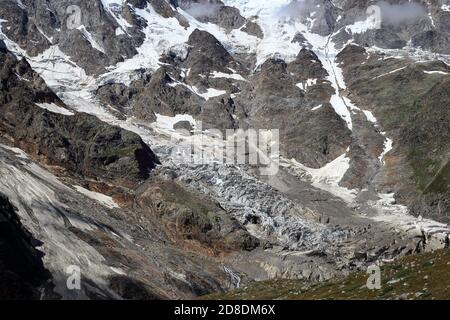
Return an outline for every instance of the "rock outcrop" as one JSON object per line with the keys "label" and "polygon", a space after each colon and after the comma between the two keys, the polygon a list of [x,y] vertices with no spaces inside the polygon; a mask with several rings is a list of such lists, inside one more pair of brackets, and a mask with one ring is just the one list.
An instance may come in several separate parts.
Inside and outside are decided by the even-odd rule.
{"label": "rock outcrop", "polygon": [[24,228],[13,207],[6,197],[0,194],[0,300],[36,300],[41,298],[41,291],[47,286],[47,282],[51,280],[51,275],[45,268],[42,261],[43,253],[35,248],[40,245],[39,241],[33,238],[31,234]]}
{"label": "rock outcrop", "polygon": [[17,61],[15,57],[4,49],[0,54],[0,59],[2,67],[0,71],[0,108],[1,112],[0,131],[6,140],[10,139],[13,144],[24,149],[31,155],[50,165],[57,165],[67,169],[74,173],[92,177],[102,178],[129,186],[148,178],[151,171],[159,161],[150,148],[143,142],[139,136],[123,129],[109,125],[90,115],[81,113],[71,115],[48,111],[37,104],[50,104],[69,114],[70,112],[61,100],[48,88],[43,80],[30,67],[26,60]]}
{"label": "rock outcrop", "polygon": [[[449,99],[448,78],[449,67],[443,62],[412,62],[406,59],[388,59],[384,60],[382,56],[374,55],[369,58],[362,48],[349,45],[339,56],[349,83],[349,88],[353,93],[353,98],[360,104],[369,107],[382,125],[396,142],[394,149],[386,158],[387,167],[382,180],[387,187],[396,190],[400,199],[410,205],[414,214],[449,221],[444,213],[449,211],[447,198],[450,193],[449,185],[448,156],[450,148],[450,115],[447,108],[443,108]],[[365,59],[363,66],[358,62]],[[432,139],[439,136],[440,140]],[[430,74],[428,70],[435,70]]]}

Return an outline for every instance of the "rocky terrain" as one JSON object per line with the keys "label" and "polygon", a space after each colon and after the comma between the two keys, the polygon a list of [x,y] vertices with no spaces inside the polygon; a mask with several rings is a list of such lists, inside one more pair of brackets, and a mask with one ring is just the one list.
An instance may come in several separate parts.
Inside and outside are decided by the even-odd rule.
{"label": "rocky terrain", "polygon": [[43,254],[34,248],[40,243],[31,236],[27,230],[22,225],[13,206],[4,196],[0,196],[0,227],[1,231],[0,242],[0,266],[1,276],[0,299],[19,299],[23,300],[28,299],[39,299],[42,295],[37,289],[39,286],[44,288],[48,285],[46,280],[50,279],[50,273],[45,269],[41,260]]}
{"label": "rocky terrain", "polygon": [[[450,65],[450,5],[442,0],[425,1],[279,0],[268,2],[253,0],[70,0],[3,0],[0,10],[0,202],[1,246],[23,252],[17,259],[6,250],[0,250],[0,268],[9,286],[0,287],[0,298],[55,299],[186,299],[253,285],[257,281],[284,279],[312,285],[365,270],[369,265],[444,248],[449,243],[450,185],[449,161],[450,149]],[[239,132],[279,132],[279,151],[263,163],[238,163],[222,150],[231,142],[221,136],[236,129],[233,139],[240,139]],[[81,288],[73,291],[66,284],[72,266],[81,268]],[[250,161],[255,146],[249,145],[242,158]]]}
{"label": "rocky terrain", "polygon": [[323,283],[313,285],[297,280],[275,280],[259,282],[244,288],[225,293],[201,297],[201,299],[224,300],[355,300],[449,300],[450,286],[448,281],[449,263],[449,249],[437,251],[433,253],[419,254],[403,258],[398,261],[381,266],[381,289],[371,290],[367,288],[368,274],[362,272]]}

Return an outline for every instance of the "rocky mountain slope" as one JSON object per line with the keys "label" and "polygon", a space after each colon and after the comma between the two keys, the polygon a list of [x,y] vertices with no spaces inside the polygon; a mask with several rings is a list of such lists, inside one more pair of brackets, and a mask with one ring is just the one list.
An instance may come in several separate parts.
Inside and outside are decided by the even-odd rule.
{"label": "rocky mountain slope", "polygon": [[433,253],[425,253],[403,258],[395,262],[389,263],[381,267],[382,288],[377,290],[371,290],[367,288],[368,274],[362,272],[353,274],[347,277],[323,283],[313,285],[297,280],[275,280],[259,282],[244,288],[226,293],[201,297],[201,299],[222,300],[325,300],[401,300],[449,300],[450,286],[448,281],[449,263],[449,250],[440,250]]}
{"label": "rocky mountain slope", "polygon": [[4,300],[7,299],[38,299],[42,296],[36,287],[46,287],[46,281],[51,278],[49,272],[45,269],[41,260],[42,254],[34,248],[40,243],[30,235],[27,230],[23,228],[14,208],[4,196],[0,196],[0,227],[1,231],[0,240],[0,271],[1,276],[0,295],[0,299]]}
{"label": "rocky mountain slope", "polygon": [[[0,192],[8,198],[29,234],[22,238],[39,240],[43,266],[50,275],[38,281],[23,279],[28,297],[48,299],[183,299],[238,288],[256,281],[283,278],[315,283],[363,270],[373,263],[446,247],[449,235],[450,191],[449,173],[450,135],[449,91],[450,71],[450,7],[442,0],[425,1],[279,0],[274,1],[240,0],[79,0],[3,0],[0,11]],[[274,173],[267,175],[267,167],[224,159],[221,150],[228,143],[219,137],[230,129],[279,131],[280,146]],[[79,266],[82,276],[80,291],[66,287],[69,266]],[[24,258],[35,249],[27,243]]]}

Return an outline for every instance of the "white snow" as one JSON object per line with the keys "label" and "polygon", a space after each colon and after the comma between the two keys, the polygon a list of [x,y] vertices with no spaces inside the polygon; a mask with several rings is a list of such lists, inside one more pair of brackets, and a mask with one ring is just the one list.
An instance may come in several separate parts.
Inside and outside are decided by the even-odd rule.
{"label": "white snow", "polygon": [[77,90],[75,91],[68,91],[60,93],[60,98],[70,107],[78,112],[82,112],[97,116],[100,119],[111,124],[115,124],[116,117],[115,117],[99,104],[94,98],[92,93],[88,90]]}
{"label": "white snow", "polygon": [[6,149],[11,151],[15,153],[16,157],[22,159],[29,159],[27,154],[21,149],[13,147],[8,146],[6,145],[0,144],[0,148]]}
{"label": "white snow", "polygon": [[77,191],[90,198],[98,202],[104,206],[109,208],[111,209],[115,208],[119,208],[119,206],[113,201],[112,197],[99,193],[91,191],[80,186],[74,186],[74,187]]}
{"label": "white snow", "polygon": [[336,93],[331,98],[330,102],[337,114],[346,122],[349,129],[352,130],[353,127],[350,109],[360,109],[352,104],[350,100],[342,95],[341,91],[346,89],[346,86],[342,70],[336,61],[336,56],[339,52],[332,40],[332,36],[321,36],[310,32],[306,26],[298,23],[296,23],[296,27],[302,34],[305,38],[312,46],[314,51],[322,63],[323,66],[328,73],[328,78],[326,79],[330,82]]}
{"label": "white snow", "polygon": [[[385,157],[393,148],[393,144],[394,144],[393,140],[388,137],[386,132],[381,132],[381,135],[385,138],[383,151],[378,158],[380,163],[384,166],[386,164],[385,161]],[[374,127],[379,127],[378,121],[371,111],[366,110],[362,110],[362,111],[365,115],[368,121],[374,124],[376,126]]]}
{"label": "white snow", "polygon": [[442,71],[424,71],[424,73],[429,74],[435,74],[444,75],[448,75],[450,74]]}
{"label": "white snow", "polygon": [[450,5],[442,4],[441,9],[441,10],[445,11],[450,12]]}
{"label": "white snow", "polygon": [[[381,155],[380,154],[379,160],[384,166],[385,164],[385,160],[384,160],[386,155],[393,149],[393,140],[387,137],[384,143],[384,150]],[[384,137],[386,134],[386,133],[382,133]]]}
{"label": "white snow", "polygon": [[391,71],[380,75],[372,79],[378,79],[382,77],[396,73],[402,70],[406,69],[406,65],[405,67],[402,67]]}
{"label": "white snow", "polygon": [[[174,17],[167,19],[158,15],[150,5],[145,9],[136,9],[137,14],[149,24],[144,31],[145,39],[136,56],[110,68],[108,73],[102,76],[101,81],[111,80],[128,84],[134,71],[141,68],[156,69],[160,67],[159,59],[161,54],[171,50],[182,56],[186,53],[187,48],[185,43],[193,30],[198,27],[211,33],[231,52],[247,52],[256,54],[258,64],[262,63],[268,58],[276,56],[292,62],[302,47],[290,40],[300,31],[312,46],[327,71],[335,93],[330,101],[334,109],[345,121],[348,127],[352,129],[351,111],[362,110],[368,121],[376,124],[376,119],[370,111],[360,109],[341,93],[346,87],[342,71],[336,61],[338,50],[330,37],[326,37],[311,33],[305,25],[296,22],[288,23],[279,19],[277,12],[292,0],[261,1],[257,0],[224,0],[225,4],[239,7],[243,15],[248,18],[257,16],[256,21],[263,29],[265,36],[262,40],[249,35],[241,30],[234,30],[229,33],[216,25],[201,23],[182,10],[178,12],[187,18],[191,26],[185,30]],[[27,57],[35,70],[39,72],[51,87],[66,86],[66,91],[60,93],[61,98],[71,107],[80,112],[85,112],[95,115],[105,122],[116,125],[139,134],[147,144],[160,146],[171,141],[162,139],[147,127],[136,122],[135,119],[119,120],[100,105],[89,91],[96,88],[96,82],[59,50],[56,45],[37,57]],[[288,164],[306,173],[314,186],[339,197],[348,203],[354,203],[357,191],[338,186],[350,166],[350,160],[346,153],[319,169],[309,168],[293,160]],[[162,132],[174,135],[173,125],[180,121],[189,121],[194,127],[198,124],[191,115],[179,115],[168,117],[157,114],[157,123],[149,125],[158,133]],[[103,4],[120,25],[116,30],[116,35],[126,34],[129,25],[124,18],[115,13],[114,7],[123,6],[123,0],[102,0]],[[403,224],[404,215],[395,220],[387,210],[402,209],[385,199],[389,197],[383,195],[377,204],[382,210],[379,218]],[[78,192],[107,206],[118,207],[110,197],[77,187]],[[226,91],[210,88],[203,94],[195,87],[190,87],[182,83],[174,83],[171,85],[183,85],[206,100],[225,94]],[[47,189],[34,185],[33,176],[30,179],[32,186],[27,185],[28,177],[22,179],[23,187],[27,191],[38,189],[31,199],[38,200],[46,199],[42,193],[49,194]],[[208,156],[215,151],[210,147],[218,144],[214,139],[206,140],[204,135],[201,142],[195,141],[196,137],[190,138],[196,146],[202,148]],[[246,80],[232,69],[233,74],[214,72],[210,75],[214,78],[226,78],[242,81]],[[392,150],[393,140],[386,138],[384,150],[379,161],[384,163],[385,155]],[[367,26],[361,22],[350,26],[350,31],[354,33],[363,32]],[[7,41],[8,47],[12,47],[21,56],[27,55],[13,43]],[[308,79],[305,84],[300,84],[304,89],[316,83],[317,79]],[[16,194],[20,193],[20,184],[16,182],[12,192]],[[79,248],[77,243],[70,250],[84,252],[89,249]],[[0,189],[10,187],[5,185],[9,181],[0,180]],[[215,183],[219,188],[223,183],[223,179],[216,179]],[[69,218],[70,222],[81,227],[80,223],[73,218]],[[52,217],[50,213],[44,224],[51,224]],[[15,174],[6,177],[13,181],[20,174]],[[49,246],[57,245],[58,236]],[[319,105],[311,110],[319,110],[323,105]],[[111,268],[114,273],[122,272]],[[309,23],[315,23],[312,18]],[[94,40],[93,47],[97,45]]]}
{"label": "white snow", "polygon": [[[196,28],[210,32],[229,49],[247,51],[256,46],[257,38],[237,29],[229,33],[223,29],[214,24],[208,23],[201,23],[186,12],[178,8],[179,13],[189,21],[190,27],[186,28],[180,25],[179,21],[175,18],[165,18],[156,13],[151,4],[144,9],[135,8],[136,14],[147,23],[147,27],[144,31],[145,35],[145,39],[142,45],[137,48],[138,54],[131,58],[109,68],[109,72],[102,77],[104,81],[112,79],[128,84],[132,79],[129,77],[137,70],[143,68],[153,70],[159,69],[161,63],[159,60],[161,55],[169,51],[175,52],[183,56],[187,51],[186,43],[190,35]],[[102,0],[106,8],[112,5],[119,5],[121,1],[115,0]],[[237,76],[230,75],[238,80],[242,80]]]}
{"label": "white snow", "polygon": [[[378,158],[380,163],[384,166],[386,164],[385,161],[385,157],[393,148],[393,140],[388,137],[386,132],[381,132],[381,135],[385,138],[383,151]],[[369,122],[374,123],[375,127],[379,127],[379,125],[376,118],[371,111],[366,110],[362,110],[366,117]]]}
{"label": "white snow", "polygon": [[50,44],[53,44],[53,37],[51,37],[47,36],[43,30],[38,26],[36,24],[36,27],[41,34],[48,40]]}
{"label": "white snow", "polygon": [[117,27],[115,31],[115,35],[117,36],[124,35],[125,33],[122,28],[118,27]]}
{"label": "white snow", "polygon": [[0,39],[4,40],[5,43],[10,51],[20,60],[23,56],[27,59],[31,66],[45,81],[48,86],[53,89],[57,89],[58,87],[73,88],[77,88],[81,85],[95,82],[93,78],[87,76],[85,71],[73,62],[70,57],[69,57],[61,51],[57,45],[53,45],[42,53],[34,57],[31,57],[15,43],[8,38],[1,30],[2,24],[5,20],[0,20]]}
{"label": "white snow", "polygon": [[351,190],[341,186],[339,184],[350,167],[350,157],[349,159],[345,153],[338,158],[319,169],[310,168],[299,163],[295,159],[289,160],[289,165],[290,165],[307,173],[311,179],[312,185],[320,189],[327,191],[348,203],[352,203],[356,197],[357,193],[357,190]]}
{"label": "white snow", "polygon": [[244,17],[251,19],[257,17],[254,21],[260,26],[264,34],[264,39],[260,39],[243,33],[234,32],[232,36],[236,37],[230,42],[236,47],[247,48],[247,51],[254,52],[257,56],[257,65],[261,64],[266,60],[274,56],[280,57],[288,62],[294,60],[301,48],[300,44],[291,42],[298,31],[297,25],[286,23],[280,19],[280,10],[291,2],[290,0],[274,0],[270,1],[248,0],[224,0],[225,5],[233,6],[239,9]]}
{"label": "white snow", "polygon": [[114,8],[122,8],[124,4],[124,0],[101,0],[102,4],[106,11],[110,13],[110,14],[116,21],[120,27],[117,29],[121,29],[121,31],[116,30],[116,35],[125,34],[127,33],[127,28],[132,27],[126,20],[126,19],[121,16],[123,15],[117,14],[114,12]]}
{"label": "white snow", "polygon": [[345,105],[345,101],[339,94],[335,93],[331,98],[330,102],[334,109],[337,114],[346,122],[349,129],[352,130],[353,126],[350,112],[346,104]]}
{"label": "white snow", "polygon": [[375,221],[384,222],[394,226],[404,232],[409,232],[416,233],[419,237],[423,231],[426,235],[431,236],[431,241],[435,241],[436,246],[435,249],[442,248],[442,244],[445,243],[445,236],[450,233],[450,229],[448,225],[420,217],[417,218],[409,214],[407,207],[399,204],[395,201],[394,194],[379,194],[379,200],[371,203],[371,205],[377,210],[377,215],[369,217]]}
{"label": "white snow", "polygon": [[85,71],[77,65],[66,55],[60,50],[58,46],[52,46],[41,54],[35,57],[27,57],[34,70],[37,71],[46,82],[49,87],[54,88],[61,86],[68,88],[75,87],[79,84],[92,82],[93,78],[87,76]]}
{"label": "white snow", "polygon": [[377,123],[377,120],[371,111],[366,110],[362,110],[368,121],[375,124]]}
{"label": "white snow", "polygon": [[194,86],[192,86],[192,88],[196,94],[208,101],[209,99],[223,95],[227,93],[228,92],[224,90],[220,90],[213,88],[208,88],[206,92],[204,93],[200,93],[198,89]]}
{"label": "white snow", "polygon": [[302,90],[304,91],[305,89],[304,84],[302,83],[297,83],[296,86]]}
{"label": "white snow", "polygon": [[16,0],[16,2],[20,8],[25,9],[26,9],[26,7],[22,2],[21,0]]}
{"label": "white snow", "polygon": [[195,86],[190,86],[184,83],[176,81],[167,85],[174,87],[180,85],[185,87],[195,94],[201,97],[205,100],[208,101],[209,99],[223,95],[227,93],[228,92],[224,90],[220,90],[213,88],[209,88],[204,92],[200,92],[200,90]]}
{"label": "white snow", "polygon": [[234,73],[233,74],[229,74],[221,72],[214,71],[211,75],[212,78],[224,78],[236,80],[243,81],[247,81],[243,77],[242,75]]}
{"label": "white snow", "polygon": [[174,125],[179,122],[182,121],[186,121],[190,123],[193,128],[195,128],[196,124],[196,122],[194,118],[190,115],[185,114],[183,115],[179,114],[174,116],[174,117],[165,116],[158,114],[156,114],[157,119],[156,124],[157,127],[161,129],[165,129],[170,131],[174,131]]}
{"label": "white snow", "polygon": [[103,47],[97,43],[97,42],[92,34],[88,31],[84,25],[82,25],[77,28],[77,30],[78,30],[82,33],[86,40],[90,43],[93,48],[102,53],[105,53],[105,51]]}
{"label": "white snow", "polygon": [[124,270],[120,268],[110,267],[111,270],[115,273],[121,275],[127,275],[127,274]]}
{"label": "white snow", "polygon": [[70,116],[74,115],[74,113],[53,103],[36,103],[36,105],[51,112],[65,115]]}
{"label": "white snow", "polygon": [[362,21],[358,21],[354,23],[351,25],[346,26],[345,29],[346,31],[352,34],[357,34],[364,33],[370,30],[377,29],[379,26],[378,22],[372,17],[368,17],[366,20]]}
{"label": "white snow", "polygon": [[435,22],[431,12],[429,12],[428,15],[429,18],[433,27],[436,28]]}
{"label": "white snow", "polygon": [[[145,39],[142,45],[137,48],[138,53],[133,57],[117,64],[109,68],[109,72],[102,77],[106,80],[111,79],[121,79],[119,80],[127,85],[131,81],[130,76],[137,70],[142,68],[145,69],[155,70],[159,68],[160,64],[159,60],[161,55],[171,49],[184,47],[193,28],[187,30],[182,27],[176,18],[164,18],[156,13],[152,6],[149,3],[145,9],[135,8],[136,14],[146,22],[147,26],[144,31],[145,35]],[[126,30],[126,25],[122,29]],[[103,2],[110,2],[105,0]]]}
{"label": "white snow", "polygon": [[297,83],[296,86],[302,90],[306,91],[308,88],[316,84],[317,84],[317,79],[307,79],[306,82],[302,83]]}
{"label": "white snow", "polygon": [[448,65],[450,65],[450,54],[440,54],[433,52],[428,51],[423,49],[419,47],[412,47],[412,44],[406,47],[401,49],[387,49],[381,48],[374,46],[366,48],[369,53],[382,53],[384,56],[384,58],[379,58],[383,60],[392,59],[403,59],[413,60],[417,63],[424,63],[432,61],[440,60],[444,62]]}
{"label": "white snow", "polygon": [[323,105],[321,104],[317,106],[313,108],[312,107],[312,111],[315,111],[321,108],[322,108]]}
{"label": "white snow", "polygon": [[307,82],[306,83],[308,87],[317,84],[317,79],[307,79]]}

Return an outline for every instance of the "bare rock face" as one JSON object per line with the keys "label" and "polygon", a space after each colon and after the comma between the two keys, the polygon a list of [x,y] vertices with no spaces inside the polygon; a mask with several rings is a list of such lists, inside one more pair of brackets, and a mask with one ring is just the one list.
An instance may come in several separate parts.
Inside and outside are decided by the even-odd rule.
{"label": "bare rock face", "polygon": [[178,0],[173,1],[174,5],[179,7],[186,11],[200,21],[206,23],[211,23],[216,24],[228,31],[242,28],[242,31],[259,38],[263,38],[263,32],[261,28],[258,24],[243,17],[238,9],[234,7],[224,5],[222,1],[218,0],[208,1],[210,0]]}
{"label": "bare rock face", "polygon": [[0,17],[6,21],[2,23],[2,30],[9,39],[14,39],[16,43],[28,52],[32,56],[34,56],[49,48],[51,44],[42,33],[39,32],[37,23],[34,19],[30,19],[25,8],[20,7],[16,1],[6,0],[2,2],[2,7],[0,10]]}
{"label": "bare rock face", "polygon": [[[181,80],[196,90],[199,94],[207,93],[211,88],[222,91],[224,95],[215,97],[211,99],[203,97],[205,108],[214,108],[213,104],[217,104],[219,100],[226,99],[230,94],[240,92],[245,85],[246,81],[243,77],[249,74],[249,70],[234,58],[223,45],[211,34],[205,31],[196,29],[191,34],[187,43],[189,47],[188,53],[186,58],[176,64],[178,67],[188,71]],[[240,80],[233,79],[233,76],[240,76]],[[219,108],[217,111],[222,112]]]}
{"label": "bare rock face", "polygon": [[256,76],[255,89],[258,95],[272,96],[273,95],[292,98],[300,98],[304,94],[295,86],[296,84],[294,80],[288,72],[286,62],[279,59],[268,59],[261,67],[260,73]]}
{"label": "bare rock face", "polygon": [[218,40],[208,32],[197,29],[189,36],[188,44],[192,49],[190,50],[185,63],[191,70],[188,76],[189,79],[198,78],[199,75],[208,74],[213,71],[228,73],[232,72],[227,68],[232,66],[234,59]]}
{"label": "bare rock face", "polygon": [[191,132],[193,128],[192,127],[191,123],[188,121],[179,121],[173,125],[173,129],[178,130],[184,130],[188,132]]}
{"label": "bare rock face", "polygon": [[262,39],[264,38],[264,33],[260,26],[255,22],[251,21],[247,21],[247,22],[242,29],[242,31],[259,38]]}
{"label": "bare rock face", "polygon": [[[349,45],[338,57],[344,69],[344,74],[349,80],[349,86],[354,98],[359,104],[368,106],[386,129],[388,133],[396,142],[394,149],[387,157],[385,170],[382,181],[384,186],[398,192],[398,198],[412,208],[412,212],[418,215],[428,215],[433,218],[448,221],[442,212],[448,211],[449,177],[448,162],[450,123],[448,108],[442,108],[450,98],[449,91],[448,66],[441,62],[428,62],[418,63],[403,59],[392,59],[384,60],[382,56],[376,55],[368,59],[364,49]],[[434,70],[441,72],[441,76],[427,74],[424,70]],[[381,78],[373,77],[374,70],[387,75]],[[367,62],[363,65],[359,62],[363,59]],[[399,71],[389,74],[391,70]],[[432,137],[440,137],[439,141]]]}
{"label": "bare rock face", "polygon": [[[332,33],[336,28],[336,22],[339,15],[341,13],[339,9],[335,6],[331,0],[322,0],[318,2],[320,2],[321,6],[315,18],[317,19],[318,23],[313,26],[312,31],[319,34],[326,35]],[[309,1],[309,5],[314,4],[317,2],[315,1]],[[315,10],[314,8],[310,10]]]}
{"label": "bare rock face", "polygon": [[288,67],[288,71],[294,73],[297,81],[305,81],[309,79],[319,79],[324,80],[328,75],[327,71],[323,67],[322,63],[314,52],[310,50],[303,48],[299,53],[294,61],[290,63]]}
{"label": "bare rock face", "polygon": [[[139,80],[134,81],[128,86],[118,83],[105,84],[98,89],[96,93],[103,103],[145,121],[154,122],[157,114],[168,116],[174,116],[178,114],[189,114],[204,122],[204,128],[234,129],[238,126],[233,115],[246,113],[230,98],[228,92],[239,92],[241,87],[244,86],[245,80],[234,80],[232,76],[236,72],[240,72],[245,75],[248,71],[240,65],[214,36],[207,32],[196,29],[190,36],[188,41],[189,49],[185,58],[169,54],[161,58],[166,64],[154,72],[143,74]],[[227,94],[209,99],[206,94],[211,88],[222,91]],[[225,77],[213,77],[217,73],[225,74]]]}
{"label": "bare rock face", "polygon": [[[244,86],[245,80],[234,80],[232,76],[236,73],[248,74],[246,68],[239,64],[215,37],[207,32],[196,29],[190,36],[188,42],[189,48],[187,56],[183,58],[175,55],[167,54],[160,60],[166,64],[154,72],[143,74],[139,80],[134,81],[128,86],[118,83],[105,84],[97,89],[96,93],[104,104],[115,108],[144,121],[152,122],[156,121],[156,114],[168,116],[174,116],[178,114],[189,114],[204,122],[204,128],[232,129],[238,127],[233,115],[246,113],[230,98],[228,92],[239,92],[240,88]],[[211,88],[223,91],[224,95],[209,99],[206,94]],[[223,73],[226,77],[213,77],[217,73]]]}
{"label": "bare rock face", "polygon": [[43,253],[34,248],[41,244],[38,240],[34,239],[30,233],[25,229],[16,213],[14,208],[7,199],[0,193],[0,300],[37,300],[41,298],[41,293],[39,290],[45,287],[47,281],[51,279],[51,274],[44,267],[42,261]]}
{"label": "bare rock face", "polygon": [[[247,107],[250,120],[253,126],[263,129],[280,128],[281,152],[289,158],[295,158],[299,161],[311,167],[321,167],[344,153],[351,141],[351,133],[342,120],[333,110],[329,103],[333,90],[327,78],[328,74],[315,54],[310,50],[302,49],[294,61],[288,64],[284,61],[279,59],[268,59],[253,76],[250,87],[245,88],[250,91],[244,95],[247,99],[239,97],[238,101]],[[249,96],[252,100],[247,100]]]}
{"label": "bare rock face", "polygon": [[121,83],[112,83],[100,86],[96,91],[96,95],[100,100],[104,104],[115,108],[124,114],[128,113],[129,106],[130,102],[134,97],[136,93],[131,86],[129,87]]}
{"label": "bare rock face", "polygon": [[425,49],[446,54],[450,51],[450,33],[442,33],[434,30],[430,30],[422,33],[416,34],[412,39],[413,45],[417,47],[421,47]]}
{"label": "bare rock face", "polygon": [[[343,33],[347,33],[353,37],[355,43],[365,47],[375,46],[388,49],[399,49],[405,47],[411,39],[413,46],[444,54],[449,51],[449,29],[450,13],[441,9],[444,3],[437,1],[432,3],[420,1],[407,3],[399,0],[375,3],[380,7],[381,21],[381,25],[379,29],[371,29],[363,32],[353,33],[344,27],[357,21],[363,21],[367,19],[366,9],[373,3],[365,0],[363,1],[347,0],[342,2],[341,6],[343,10],[341,19],[337,22],[335,30],[342,27],[346,29]],[[342,43],[347,42],[343,39]]]}
{"label": "bare rock face", "polygon": [[[45,162],[54,165],[58,165],[85,176],[100,177],[110,181],[114,181],[118,184],[128,186],[148,178],[151,171],[159,161],[148,146],[144,144],[138,136],[133,133],[100,122],[94,117],[84,114],[77,114],[73,116],[67,116],[54,114],[37,107],[29,107],[22,105],[14,117],[8,117],[7,121],[16,125],[12,127],[14,132],[4,130],[15,138],[17,144],[32,155],[45,158]],[[5,112],[11,113],[11,108],[5,107]],[[28,126],[21,125],[24,121]]]}
{"label": "bare rock face", "polygon": [[169,74],[170,70],[163,68],[159,68],[151,77],[148,83],[142,90],[132,105],[132,113],[139,118],[152,121],[154,119],[154,113],[157,113],[169,116],[173,116],[177,114],[183,114],[187,113],[192,114],[199,114],[201,100],[189,89],[182,85],[178,85]]}
{"label": "bare rock face", "polygon": [[284,101],[284,103],[276,104],[275,100],[268,100],[274,103],[261,107],[251,119],[262,129],[280,128],[280,134],[281,150],[284,156],[297,159],[310,167],[319,168],[332,161],[343,154],[351,141],[351,133],[338,115],[336,115],[330,104],[325,104],[317,110],[312,111],[309,107],[292,104],[290,106],[288,101]]}
{"label": "bare rock face", "polygon": [[90,115],[85,114],[65,115],[48,111],[35,105],[35,103],[52,103],[63,109],[67,108],[52,91],[46,86],[44,81],[33,71],[25,60],[19,61],[10,53],[3,51],[0,55],[2,66],[0,73],[0,102],[1,114],[0,131],[11,138],[17,146],[21,147],[37,158],[42,158],[45,163],[61,166],[75,173],[93,177],[101,177],[125,185],[131,185],[149,177],[150,170],[158,163],[158,159],[147,145],[135,134],[107,124]]}
{"label": "bare rock face", "polygon": [[138,190],[137,205],[155,216],[161,223],[169,238],[174,242],[193,250],[198,250],[209,255],[217,255],[242,250],[252,250],[259,246],[259,241],[248,233],[239,222],[231,217],[221,208],[206,198],[194,194],[173,181],[154,179]]}
{"label": "bare rock face", "polygon": [[154,10],[159,14],[165,18],[176,18],[182,26],[186,28],[189,27],[189,23],[186,18],[185,18],[172,8],[169,2],[165,0],[138,0],[138,2],[140,2],[137,7],[141,8],[146,6],[142,4],[141,3],[146,3],[146,2],[150,3]]}
{"label": "bare rock face", "polygon": [[304,48],[311,48],[311,44],[309,44],[305,37],[300,33],[297,33],[292,40],[293,43],[298,43]]}
{"label": "bare rock face", "polygon": [[[142,26],[133,24],[128,30],[118,32],[121,28],[113,15],[122,15],[122,11],[114,13],[114,8],[104,8],[102,2],[97,0],[81,1],[61,1],[27,0],[23,1],[23,8],[16,0],[5,0],[0,9],[0,16],[4,21],[2,31],[32,56],[39,54],[54,45],[59,45],[59,48],[90,74],[104,73],[106,67],[124,60],[124,57],[129,58],[137,53],[136,48],[143,40],[141,30]],[[77,5],[81,15],[81,24],[72,27],[69,20],[74,13],[68,11],[69,6]],[[130,22],[139,22],[133,12],[127,12],[130,16]]]}

